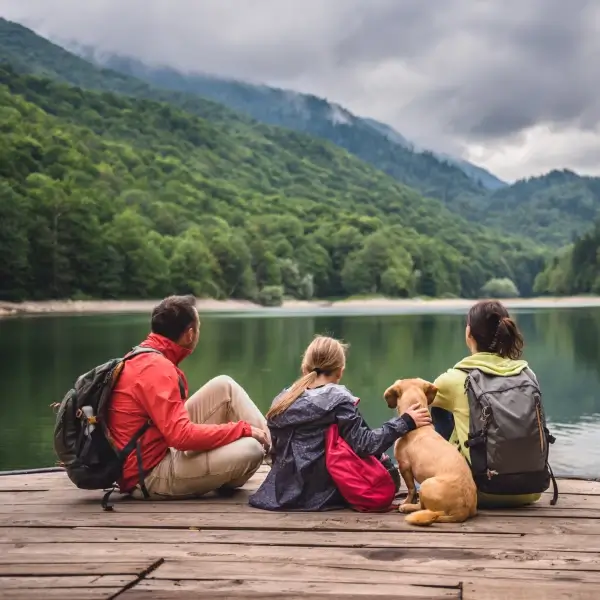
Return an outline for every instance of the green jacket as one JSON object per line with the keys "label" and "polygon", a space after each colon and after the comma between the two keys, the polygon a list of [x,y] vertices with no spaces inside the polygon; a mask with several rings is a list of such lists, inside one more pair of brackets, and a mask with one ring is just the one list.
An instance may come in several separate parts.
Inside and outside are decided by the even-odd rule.
{"label": "green jacket", "polygon": [[[470,369],[477,368],[486,373],[501,376],[511,376],[519,373],[529,365],[526,361],[506,359],[491,353],[476,353],[463,359],[452,368],[442,374],[435,380],[434,385],[439,389],[432,406],[447,410],[453,414],[455,426],[449,442],[456,444],[463,456],[470,462],[469,450],[464,445],[468,438],[469,428],[469,408],[468,401],[464,388],[465,381],[467,374],[459,369]],[[504,496],[494,496],[479,492],[479,506],[484,507],[519,506],[536,502],[542,494],[535,494]]]}

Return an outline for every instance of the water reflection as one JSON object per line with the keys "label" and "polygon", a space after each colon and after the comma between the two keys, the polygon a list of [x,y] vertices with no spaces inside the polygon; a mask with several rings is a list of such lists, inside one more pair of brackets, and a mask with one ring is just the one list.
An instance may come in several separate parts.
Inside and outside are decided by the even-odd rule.
{"label": "water reflection", "polygon": [[[316,333],[326,333],[343,338],[351,345],[345,382],[362,400],[361,407],[371,425],[376,426],[391,415],[382,398],[384,388],[395,378],[417,376],[432,379],[465,356],[463,313],[436,314],[335,316],[329,314],[292,317],[223,316],[209,315],[203,317],[201,340],[197,352],[183,363],[192,390],[219,373],[228,373],[244,385],[261,408],[266,409],[277,392],[296,377],[303,350]],[[119,356],[144,337],[147,330],[147,317],[142,315],[126,316],[50,317],[0,321],[0,374],[3,396],[0,410],[0,469],[53,465],[52,436],[54,417],[47,405],[60,399],[78,374],[112,356]],[[526,339],[526,356],[541,382],[546,408],[557,442],[552,449],[551,459],[557,473],[600,477],[600,400],[597,392],[600,374],[600,309],[578,308],[519,311],[517,317]]]}

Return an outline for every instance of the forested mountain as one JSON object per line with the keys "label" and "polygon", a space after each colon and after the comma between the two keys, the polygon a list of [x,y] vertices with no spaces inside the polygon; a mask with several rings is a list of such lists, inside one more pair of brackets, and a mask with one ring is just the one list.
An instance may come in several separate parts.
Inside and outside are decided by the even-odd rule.
{"label": "forested mountain", "polygon": [[512,221],[510,230],[514,233],[529,237],[541,243],[556,247],[569,243],[588,230],[593,222],[600,217],[600,177],[585,177],[568,170],[559,171],[555,170],[542,177],[536,177],[521,181],[495,192],[481,203],[473,207],[474,217],[487,225],[506,229],[509,215]]}
{"label": "forested mountain", "polygon": [[38,75],[91,90],[113,92],[139,98],[169,103],[181,109],[207,119],[223,127],[232,128],[252,125],[251,119],[222,105],[202,98],[196,95],[176,92],[154,88],[140,80],[108,69],[102,69],[56,45],[23,26],[0,18],[0,62],[9,65],[18,72]]}
{"label": "forested mountain", "polygon": [[[339,105],[312,95],[203,74],[184,74],[167,67],[151,67],[135,59],[114,55],[96,53],[92,49],[79,47],[78,51],[86,58],[106,67],[141,79],[161,88],[194,93],[221,103],[233,109],[244,113],[261,122],[311,134],[333,142],[406,184],[428,195],[443,199],[450,203],[462,196],[477,196],[486,191],[500,188],[506,184],[490,173],[466,161],[418,147],[388,125],[369,118],[358,117]],[[465,174],[471,182],[465,181]]]}
{"label": "forested mountain", "polygon": [[[168,67],[152,67],[132,58],[111,54],[95,52],[93,48],[79,46],[75,48],[83,57],[103,66],[140,79],[161,88],[194,93],[244,113],[263,123],[284,127],[318,136],[333,142],[406,184],[426,194],[453,200],[459,194],[479,193],[484,189],[496,189],[506,184],[483,169],[460,159],[418,148],[391,127],[372,119],[358,117],[339,105],[312,95],[199,73],[185,74]],[[471,183],[464,181],[464,175],[471,179]],[[398,151],[390,157],[392,150]]]}
{"label": "forested mountain", "polygon": [[[419,154],[406,149],[406,140],[387,125],[363,118],[360,127],[332,127],[334,142],[346,148],[360,147],[355,153],[360,156],[376,148],[380,169],[427,195],[440,199],[454,212],[471,221],[494,227],[505,235],[517,231],[531,240],[558,247],[571,242],[574,236],[585,232],[595,218],[600,218],[600,200],[596,192],[598,179],[581,177],[573,173],[571,182],[560,181],[554,174],[517,183],[489,193],[454,166],[441,162],[431,154]],[[48,41],[22,26],[0,19],[0,61],[8,62],[18,71],[43,75],[89,89],[111,91],[140,98],[162,101],[209,120],[221,129],[233,134],[238,130],[253,131],[262,136],[271,136],[272,128],[254,121],[249,117],[191,93],[155,88],[135,78],[107,69],[102,69]],[[325,120],[333,105],[314,99],[316,104],[310,109]],[[352,119],[338,106],[338,116]],[[386,135],[388,146],[380,145]],[[357,134],[348,138],[349,132]]]}
{"label": "forested mountain", "polygon": [[[310,133],[331,141],[422,193],[442,200],[454,211],[466,218],[508,232],[516,232],[544,244],[558,248],[586,231],[592,221],[600,216],[600,179],[580,176],[571,172],[553,172],[541,177],[526,179],[509,186],[484,169],[457,158],[420,149],[388,125],[369,118],[359,118],[339,106],[309,95],[205,75],[185,75],[166,67],[154,68],[133,59],[110,55],[101,55],[88,48],[79,48],[84,55],[120,72],[138,77],[161,88],[190,92],[212,99],[251,116],[259,121]],[[471,180],[466,183],[463,173]],[[394,148],[390,155],[390,143]]]}
{"label": "forested mountain", "polygon": [[80,297],[151,297],[175,291],[217,297],[260,298],[267,302],[280,286],[295,297],[324,297],[373,292],[399,296],[415,294],[473,296],[491,277],[511,277],[526,295],[542,263],[542,253],[526,242],[496,235],[462,220],[433,199],[426,199],[333,145],[290,131],[262,126],[259,130],[234,119],[228,126],[199,118],[167,104],[108,93],[87,91],[34,76],[21,76],[5,65],[0,73],[0,208],[1,296],[7,298]]}
{"label": "forested mountain", "polygon": [[536,293],[552,295],[568,295],[591,294],[600,295],[600,221],[598,221],[593,229],[579,238],[550,261],[545,270],[537,277],[535,285]]}
{"label": "forested mountain", "polygon": [[[441,162],[430,153],[416,153],[388,139],[375,129],[340,108],[336,109],[341,119],[353,119],[353,127],[340,127],[330,117],[331,105],[324,100],[310,96],[309,109],[314,118],[303,128],[301,124],[303,110],[293,115],[291,105],[288,118],[297,118],[298,127],[292,127],[289,121],[287,127],[324,138],[342,147],[371,164],[377,159],[375,166],[425,195],[435,197],[449,203],[455,202],[462,204],[469,198],[475,198],[486,191],[481,185],[471,180],[458,168],[446,162]],[[168,102],[200,116],[215,120],[233,112],[242,120],[251,121],[251,117],[226,109],[224,105],[209,101],[195,93],[184,91],[151,86],[143,83],[141,79],[120,73],[114,70],[100,68],[46,40],[25,27],[0,19],[0,59],[10,63],[18,70],[43,75],[86,88],[111,91]],[[272,114],[270,119],[264,113],[258,120],[269,124],[280,125],[278,115]]]}

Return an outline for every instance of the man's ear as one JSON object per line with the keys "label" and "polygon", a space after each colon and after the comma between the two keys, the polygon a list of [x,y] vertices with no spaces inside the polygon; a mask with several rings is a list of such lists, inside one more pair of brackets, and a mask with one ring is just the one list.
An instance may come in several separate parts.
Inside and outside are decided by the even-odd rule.
{"label": "man's ear", "polygon": [[384,393],[384,398],[389,408],[393,409],[397,408],[398,400],[401,394],[399,387],[399,380],[392,385],[392,386],[388,387]]}
{"label": "man's ear", "polygon": [[434,385],[430,383],[426,382],[425,389],[424,389],[427,400],[428,405],[431,405],[435,398],[438,392],[438,388]]}
{"label": "man's ear", "polygon": [[196,332],[195,327],[189,327],[185,332],[185,341],[187,345],[191,345],[194,340]]}

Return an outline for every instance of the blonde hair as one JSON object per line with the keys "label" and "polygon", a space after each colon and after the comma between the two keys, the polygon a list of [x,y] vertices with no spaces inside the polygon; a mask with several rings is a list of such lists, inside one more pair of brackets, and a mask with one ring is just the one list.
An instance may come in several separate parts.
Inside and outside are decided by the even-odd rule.
{"label": "blonde hair", "polygon": [[316,336],[304,353],[301,369],[303,376],[297,380],[293,384],[269,410],[266,417],[271,418],[285,412],[316,380],[321,374],[330,375],[344,368],[347,349],[347,345],[334,338],[325,336]]}

